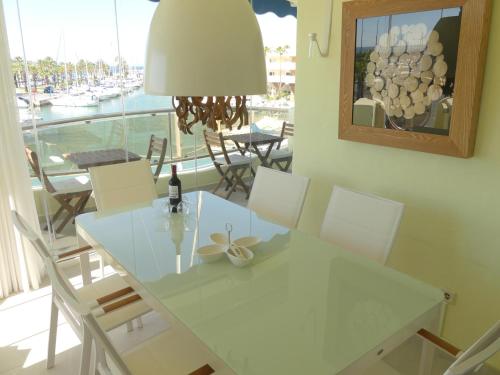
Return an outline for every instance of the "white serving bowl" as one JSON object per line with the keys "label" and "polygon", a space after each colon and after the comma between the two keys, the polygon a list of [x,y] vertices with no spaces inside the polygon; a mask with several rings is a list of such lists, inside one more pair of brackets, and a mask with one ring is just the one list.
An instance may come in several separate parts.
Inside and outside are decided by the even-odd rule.
{"label": "white serving bowl", "polygon": [[223,256],[225,251],[225,247],[221,245],[215,244],[211,244],[213,245],[209,245],[198,248],[197,251],[198,256],[203,260],[203,262],[209,263],[214,262],[218,260]]}
{"label": "white serving bowl", "polygon": [[235,254],[232,249],[236,246],[233,244],[230,249],[226,251],[226,254],[233,265],[240,268],[245,267],[251,263],[254,257],[254,253],[250,250],[249,249],[244,247],[238,246],[239,250],[243,253],[244,257],[240,256],[236,256],[232,254],[234,253]]}

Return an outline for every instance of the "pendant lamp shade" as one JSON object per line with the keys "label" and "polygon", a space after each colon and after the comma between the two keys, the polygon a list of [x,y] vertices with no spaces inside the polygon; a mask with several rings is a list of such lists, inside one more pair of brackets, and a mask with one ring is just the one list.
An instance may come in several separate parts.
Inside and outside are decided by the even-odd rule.
{"label": "pendant lamp shade", "polygon": [[240,96],[266,93],[266,71],[263,44],[260,29],[255,15],[248,0],[161,0],[151,22],[147,47],[145,71],[145,93],[154,95],[193,97],[214,96]]}

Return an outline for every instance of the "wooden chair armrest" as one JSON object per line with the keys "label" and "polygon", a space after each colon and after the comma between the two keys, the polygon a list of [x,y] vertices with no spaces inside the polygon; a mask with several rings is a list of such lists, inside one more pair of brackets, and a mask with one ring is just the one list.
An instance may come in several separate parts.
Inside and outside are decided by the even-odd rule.
{"label": "wooden chair armrest", "polygon": [[94,251],[93,247],[89,245],[75,249],[59,252],[56,253],[56,261],[62,261],[70,259],[80,255],[81,253]]}
{"label": "wooden chair armrest", "polygon": [[417,334],[424,339],[430,342],[439,348],[443,350],[448,353],[454,357],[455,357],[462,351],[450,343],[428,331],[424,329],[420,329]]}
{"label": "wooden chair armrest", "polygon": [[111,301],[124,296],[133,292],[135,290],[131,287],[127,287],[109,294],[96,299],[96,301],[98,305],[102,305],[111,302]]}
{"label": "wooden chair armrest", "polygon": [[205,365],[199,368],[188,374],[189,375],[209,375],[215,373],[215,371],[210,365],[206,364]]}
{"label": "wooden chair armrest", "polygon": [[106,314],[137,301],[142,300],[141,296],[137,294],[134,294],[130,296],[122,299],[116,302],[108,304],[108,305],[101,306],[102,311]]}

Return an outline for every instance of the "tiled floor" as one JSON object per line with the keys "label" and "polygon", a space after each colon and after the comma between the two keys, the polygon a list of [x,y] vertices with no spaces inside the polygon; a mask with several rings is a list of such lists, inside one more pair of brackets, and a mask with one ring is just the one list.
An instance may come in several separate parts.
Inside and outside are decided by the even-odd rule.
{"label": "tiled floor", "polygon": [[[77,374],[80,360],[80,341],[61,315],[58,330],[56,367],[46,371],[45,364],[47,348],[51,292],[50,285],[46,284],[38,290],[12,296],[4,300],[0,300],[0,375],[30,375],[39,374],[68,375]],[[397,350],[386,357],[384,363],[401,375],[418,375],[417,367],[421,344],[419,339],[415,338],[410,340]],[[167,328],[167,324],[154,313],[144,318],[144,329],[135,331],[130,334],[125,331],[124,327],[120,327],[111,334],[113,341],[122,343],[122,350],[155,334]],[[55,248],[73,247],[76,243],[74,232],[74,226],[68,225],[64,232],[54,242]],[[432,375],[441,375],[452,360],[439,353],[435,361]],[[76,263],[64,270],[75,286],[81,285],[81,278],[78,274],[79,268]],[[236,192],[231,196],[231,201],[243,205],[248,204],[243,192]],[[389,375],[386,368],[369,370],[365,375]],[[484,368],[477,374],[484,375],[499,375],[500,373]],[[106,272],[111,273],[113,269],[106,267]],[[97,261],[92,265],[97,268]],[[98,275],[97,269],[93,274]]]}

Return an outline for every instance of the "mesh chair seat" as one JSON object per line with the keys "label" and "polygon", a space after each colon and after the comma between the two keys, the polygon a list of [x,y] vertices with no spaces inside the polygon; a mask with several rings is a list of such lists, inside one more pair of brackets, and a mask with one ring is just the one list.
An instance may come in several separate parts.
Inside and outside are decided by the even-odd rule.
{"label": "mesh chair seat", "polygon": [[52,184],[56,191],[52,194],[54,195],[74,193],[90,191],[92,190],[91,182],[89,177],[85,175],[78,176],[69,178],[62,178],[59,180],[51,180]]}
{"label": "mesh chair seat", "polygon": [[[228,156],[230,160],[230,165],[233,166],[249,164],[251,163],[252,159],[251,157],[239,155],[237,154],[228,154]],[[227,166],[228,164],[223,156],[221,156],[215,158],[214,162],[222,166]]]}

